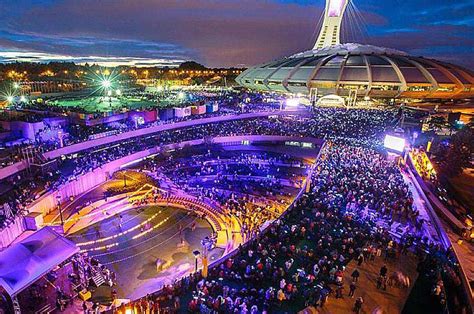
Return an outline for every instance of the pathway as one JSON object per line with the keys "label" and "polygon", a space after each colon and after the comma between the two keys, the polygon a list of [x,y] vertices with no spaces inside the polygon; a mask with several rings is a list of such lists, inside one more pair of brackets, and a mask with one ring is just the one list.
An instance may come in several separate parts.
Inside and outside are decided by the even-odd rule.
{"label": "pathway", "polygon": [[[382,257],[378,257],[374,262],[365,262],[359,268],[356,261],[351,261],[347,267],[344,276],[344,294],[342,299],[335,299],[335,294],[331,295],[324,307],[316,309],[313,307],[308,308],[300,312],[301,314],[314,313],[328,314],[331,313],[352,313],[356,298],[362,297],[364,301],[361,313],[371,313],[378,308],[385,314],[396,314],[401,313],[413,285],[417,277],[416,267],[417,263],[416,259],[413,255],[402,256],[394,261],[384,261]],[[376,282],[380,269],[386,263],[389,275],[395,271],[399,270],[406,274],[411,278],[412,286],[407,289],[401,289],[387,286],[387,291],[376,289]],[[356,267],[361,275],[358,282],[354,298],[348,296],[349,290],[349,286],[352,280],[351,275]]]}

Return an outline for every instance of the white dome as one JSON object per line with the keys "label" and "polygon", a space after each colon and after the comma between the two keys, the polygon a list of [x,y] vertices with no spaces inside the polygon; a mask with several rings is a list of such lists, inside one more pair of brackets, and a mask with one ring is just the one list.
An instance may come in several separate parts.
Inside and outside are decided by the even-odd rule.
{"label": "white dome", "polygon": [[397,50],[374,46],[348,43],[298,53],[286,58],[267,63],[247,69],[236,79],[239,84],[250,89],[288,93],[299,93],[323,96],[330,94],[345,96],[355,93],[358,97],[393,98],[397,97],[422,99],[427,98],[463,98],[474,97],[474,75],[469,70],[439,61],[412,56]]}

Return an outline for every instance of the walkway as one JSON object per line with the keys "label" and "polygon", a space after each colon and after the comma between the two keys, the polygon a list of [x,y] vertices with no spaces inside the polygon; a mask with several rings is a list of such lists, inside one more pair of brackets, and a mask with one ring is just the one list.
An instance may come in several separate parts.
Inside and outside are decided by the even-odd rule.
{"label": "walkway", "polygon": [[[397,314],[401,313],[413,285],[417,277],[416,267],[417,263],[415,257],[411,255],[401,257],[394,261],[384,261],[383,257],[378,257],[374,262],[365,262],[359,268],[356,261],[351,261],[346,268],[344,275],[344,290],[342,299],[335,299],[335,294],[332,294],[323,308],[319,308],[309,307],[299,313],[352,313],[356,298],[362,297],[364,301],[361,313],[373,313],[375,309],[379,309],[385,314]],[[401,289],[387,286],[387,291],[377,289],[376,282],[380,269],[385,263],[387,267],[389,275],[396,271],[401,271],[406,274],[411,278],[412,286],[407,289]],[[355,293],[354,299],[348,296],[349,290],[349,286],[352,280],[351,275],[355,268],[359,270],[360,276]]]}
{"label": "walkway", "polygon": [[419,212],[419,217],[424,219],[425,223],[423,225],[423,230],[424,236],[428,237],[429,240],[436,243],[440,243],[440,239],[433,222],[432,222],[428,212],[427,206],[425,201],[416,188],[413,181],[414,179],[408,174],[402,171],[401,173],[405,182],[408,186],[413,197],[414,201],[414,206]]}

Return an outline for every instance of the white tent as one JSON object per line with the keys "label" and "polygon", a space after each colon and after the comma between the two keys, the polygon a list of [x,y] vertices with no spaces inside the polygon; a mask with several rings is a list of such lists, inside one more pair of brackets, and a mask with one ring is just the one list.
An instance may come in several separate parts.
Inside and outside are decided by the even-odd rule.
{"label": "white tent", "polygon": [[42,277],[55,267],[79,251],[79,249],[76,245],[59,234],[49,227],[44,227],[21,241],[0,252],[0,284],[12,298],[13,297]]}

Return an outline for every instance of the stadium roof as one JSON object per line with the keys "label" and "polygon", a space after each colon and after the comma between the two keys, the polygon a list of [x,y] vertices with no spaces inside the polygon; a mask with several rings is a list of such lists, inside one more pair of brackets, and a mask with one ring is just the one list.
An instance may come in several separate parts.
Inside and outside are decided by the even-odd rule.
{"label": "stadium roof", "polygon": [[79,248],[73,243],[57,233],[49,227],[44,227],[21,241],[0,252],[0,284],[7,292],[12,297],[16,295],[46,274],[52,269],[79,251]]}
{"label": "stadium roof", "polygon": [[343,19],[349,0],[326,0],[323,23],[317,40],[312,50],[301,52],[285,58],[250,68],[239,75],[236,80],[241,86],[262,91],[266,91],[301,94],[309,94],[312,99],[328,95],[349,96],[353,99],[360,97],[386,98],[431,99],[469,98],[474,97],[474,74],[468,70],[460,67],[434,60],[410,56],[403,52],[393,49],[353,43],[340,44],[340,33]]}
{"label": "stadium roof", "polygon": [[290,93],[315,94],[322,96],[333,94],[347,96],[355,91],[359,97],[367,96],[385,98],[393,98],[397,97],[422,99],[427,98],[465,98],[474,96],[474,74],[466,69],[440,61],[418,57],[410,56],[403,52],[397,50],[367,45],[348,43],[301,52],[286,58],[270,62],[248,69],[236,78],[240,85],[257,90]]}

